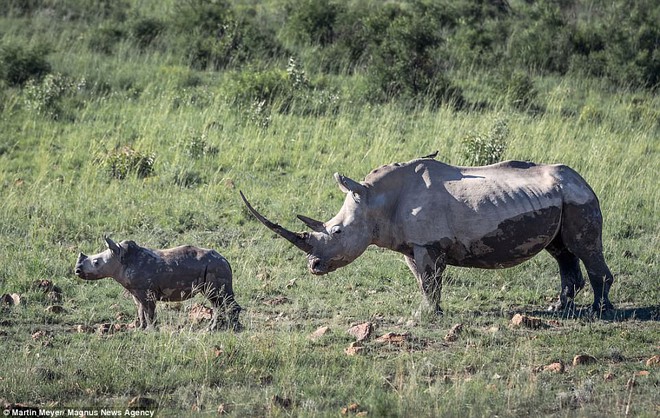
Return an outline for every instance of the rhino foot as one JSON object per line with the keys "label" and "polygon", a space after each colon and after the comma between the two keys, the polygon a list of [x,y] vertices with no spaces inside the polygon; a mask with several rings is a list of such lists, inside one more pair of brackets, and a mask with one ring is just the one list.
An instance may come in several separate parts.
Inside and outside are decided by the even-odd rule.
{"label": "rhino foot", "polygon": [[583,315],[582,310],[576,306],[574,300],[571,298],[564,302],[558,301],[550,305],[547,309],[548,312],[551,312],[556,314],[560,317],[564,319],[577,318]]}
{"label": "rhino foot", "polygon": [[601,299],[593,304],[592,304],[591,308],[594,315],[599,318],[606,319],[610,317],[614,313],[615,309],[611,302],[606,299]]}
{"label": "rhino foot", "polygon": [[432,308],[426,303],[422,303],[422,304],[413,314],[413,319],[417,321],[424,320],[431,321],[435,320],[444,315],[443,311],[440,307]]}

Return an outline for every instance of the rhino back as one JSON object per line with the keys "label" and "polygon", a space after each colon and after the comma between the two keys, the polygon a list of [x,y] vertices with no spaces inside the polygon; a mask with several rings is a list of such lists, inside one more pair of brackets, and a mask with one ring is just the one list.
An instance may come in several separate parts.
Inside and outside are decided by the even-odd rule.
{"label": "rhino back", "polygon": [[[455,167],[432,160],[423,159],[396,167],[399,172],[396,177],[394,169],[389,169],[386,174],[378,177],[370,175],[375,190],[380,189],[381,195],[390,194],[386,200],[396,202],[385,216],[389,216],[394,227],[392,231],[398,242],[392,245],[407,248],[412,245],[440,245],[457,264],[464,261],[468,265],[481,265],[484,254],[491,254],[495,260],[517,259],[511,252],[524,256],[540,251],[555,236],[561,217],[562,197],[555,167],[513,161],[482,167]],[[488,267],[497,261],[487,259],[481,267]]]}
{"label": "rhino back", "polygon": [[231,281],[231,267],[224,257],[215,251],[191,246],[181,246],[162,250],[153,250],[141,247],[135,249],[127,255],[123,261],[125,274],[132,281],[134,286],[165,287],[169,288],[182,287],[201,281],[205,281],[207,276],[212,273],[213,278],[223,278]]}

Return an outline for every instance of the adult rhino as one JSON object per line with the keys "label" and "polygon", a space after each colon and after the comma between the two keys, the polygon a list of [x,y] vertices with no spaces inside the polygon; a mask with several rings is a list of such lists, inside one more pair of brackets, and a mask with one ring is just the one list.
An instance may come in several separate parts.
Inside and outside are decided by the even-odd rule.
{"label": "adult rhino", "polygon": [[543,250],[548,251],[558,262],[561,279],[561,288],[558,301],[549,309],[562,310],[571,305],[576,294],[585,284],[578,261],[584,262],[594,293],[593,309],[598,312],[614,308],[607,297],[614,279],[604,259],[602,247],[602,216],[597,197],[585,180],[575,171],[564,165],[542,165],[529,162],[509,161],[481,167],[459,167],[437,162],[432,155],[404,163],[386,165],[372,171],[361,183],[337,173],[333,176],[346,197],[340,212],[326,223],[303,216],[297,217],[313,231],[300,233],[292,232],[270,221],[255,210],[241,192],[242,197],[249,210],[259,221],[306,253],[310,272],[321,276],[353,262],[371,244],[402,253],[416,279],[428,305],[436,313],[441,314],[440,300],[442,285],[442,274],[447,265],[491,269],[512,267],[531,258]]}

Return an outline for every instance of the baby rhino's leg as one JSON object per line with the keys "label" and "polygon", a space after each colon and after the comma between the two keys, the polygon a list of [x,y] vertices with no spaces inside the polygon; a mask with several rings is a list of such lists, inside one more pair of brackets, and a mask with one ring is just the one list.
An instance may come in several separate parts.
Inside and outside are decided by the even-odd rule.
{"label": "baby rhino's leg", "polygon": [[138,315],[137,320],[138,324],[137,324],[140,329],[146,329],[149,327],[153,326],[155,319],[155,302],[145,294],[134,294],[133,299],[137,306],[137,313]]}

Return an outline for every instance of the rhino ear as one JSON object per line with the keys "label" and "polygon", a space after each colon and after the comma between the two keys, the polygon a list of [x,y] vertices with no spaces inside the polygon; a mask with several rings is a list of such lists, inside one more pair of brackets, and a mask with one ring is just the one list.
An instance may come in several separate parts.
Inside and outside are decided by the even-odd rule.
{"label": "rhino ear", "polygon": [[335,172],[334,177],[339,187],[342,192],[347,193],[351,192],[355,201],[359,202],[361,196],[365,195],[367,190],[365,186],[349,178],[339,174]]}
{"label": "rhino ear", "polygon": [[121,251],[121,247],[108,237],[105,237],[105,240],[108,247],[112,252],[113,254],[118,256],[119,255]]}

